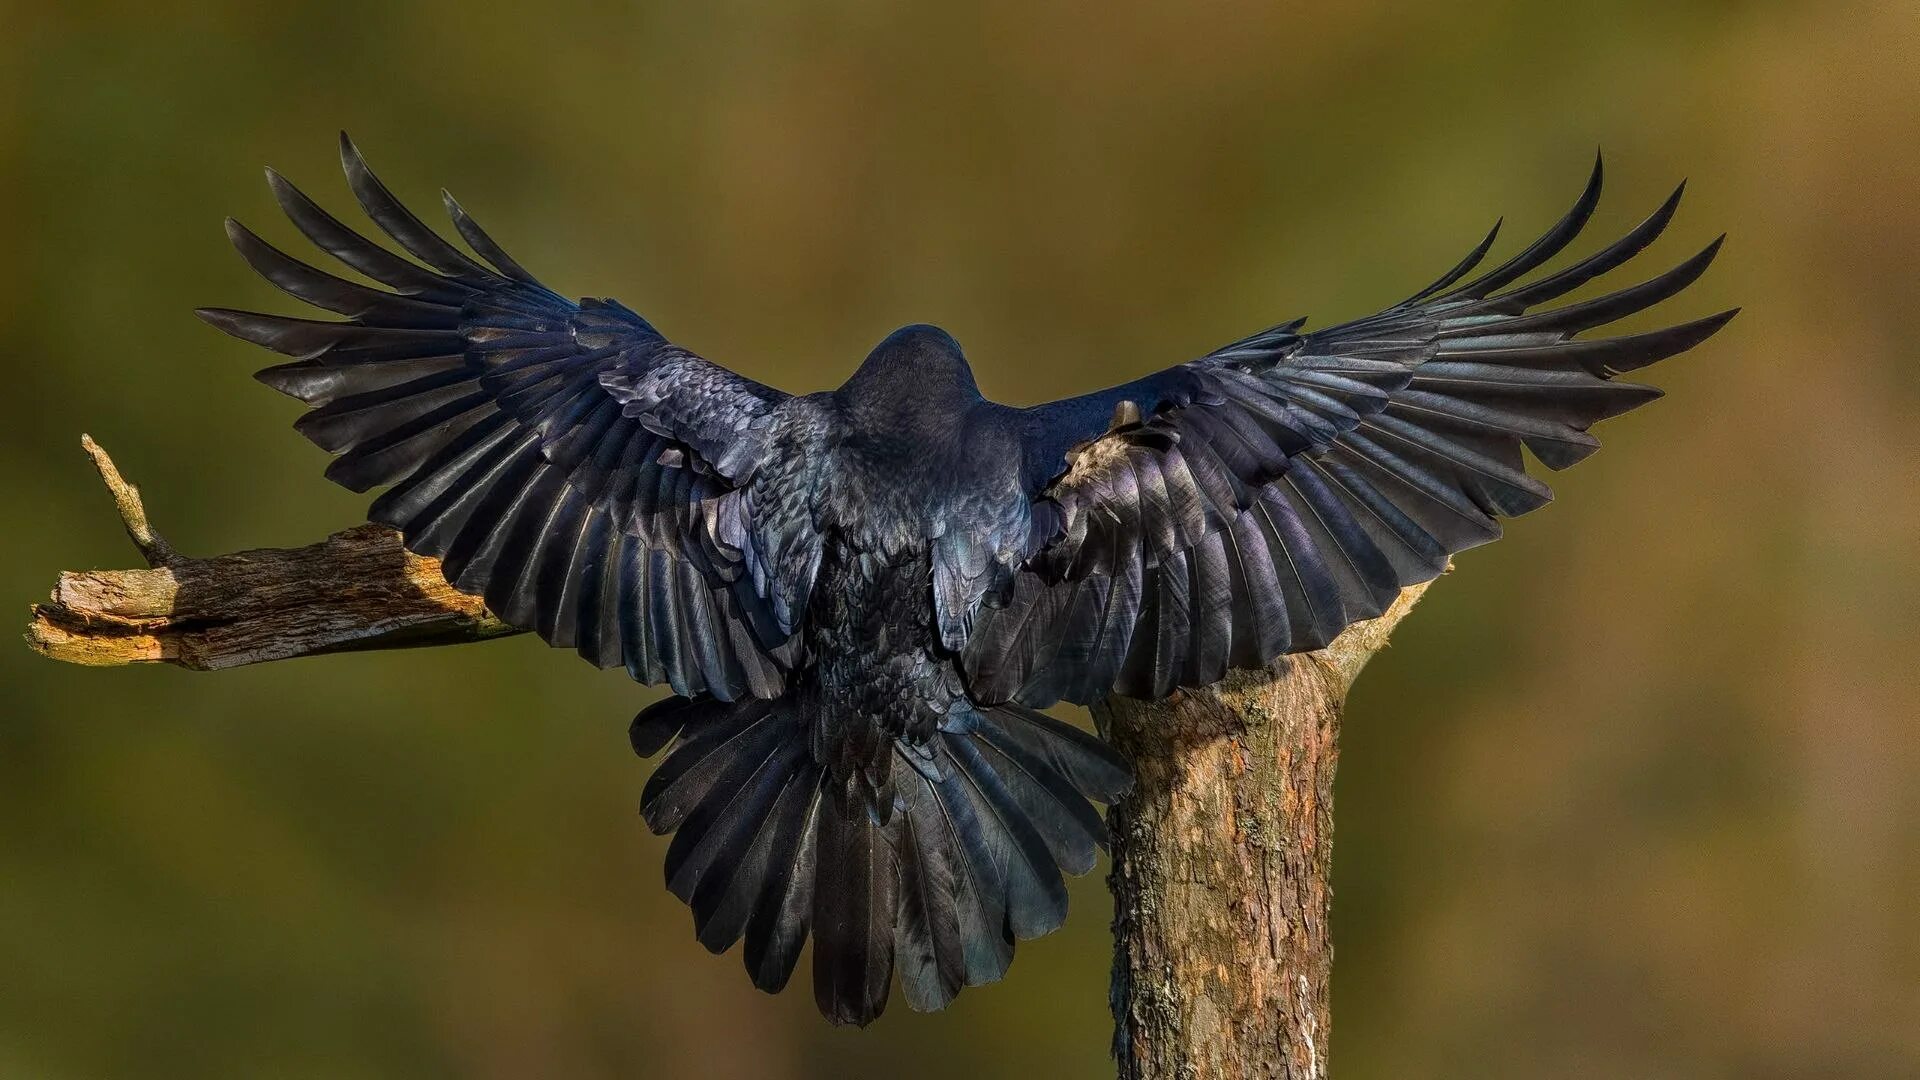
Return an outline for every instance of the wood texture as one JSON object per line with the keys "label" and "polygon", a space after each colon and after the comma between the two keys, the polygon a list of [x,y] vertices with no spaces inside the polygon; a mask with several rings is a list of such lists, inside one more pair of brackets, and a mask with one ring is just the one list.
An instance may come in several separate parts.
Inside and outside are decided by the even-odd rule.
{"label": "wood texture", "polygon": [[[1334,778],[1342,704],[1354,679],[1427,586],[1408,588],[1385,615],[1347,630],[1326,650],[1282,659],[1265,672],[1237,673],[1218,686],[1153,704],[1115,697],[1093,710],[1103,730],[1135,763],[1135,792],[1112,811],[1115,959],[1112,989],[1116,1059],[1122,1080],[1258,1077],[1310,1080],[1326,1077],[1332,949],[1327,925]],[[143,569],[62,572],[49,603],[35,605],[27,642],[48,658],[90,666],[162,662],[202,671],[338,651],[459,643],[516,633],[476,600],[448,587],[435,560],[407,553],[394,530],[373,524],[350,528],[304,548],[252,550],[200,559],[177,554],[153,528],[136,488],[125,482],[104,450],[84,439],[129,535],[150,565]]]}
{"label": "wood texture", "polygon": [[1111,999],[1115,1022],[1114,1053],[1122,1080],[1264,1077],[1313,1080],[1326,1077],[1333,951],[1328,926],[1334,783],[1342,705],[1352,681],[1427,587],[1408,588],[1383,617],[1352,627],[1322,651],[1283,658],[1264,672],[1235,672],[1223,683],[1156,703],[1111,697],[1095,712],[1104,732],[1136,765],[1136,790],[1112,811],[1115,955]]}
{"label": "wood texture", "polygon": [[304,655],[477,641],[519,632],[493,616],[479,599],[461,594],[446,584],[436,561],[406,552],[397,533],[381,525],[364,525],[333,534],[319,543],[293,549],[260,549],[197,559],[178,554],[153,529],[137,489],[126,483],[105,452],[87,438],[83,442],[115,502],[127,532],[150,565],[140,569],[62,572],[48,602],[34,605],[26,637],[31,648],[52,659],[92,666],[166,662],[194,670],[214,670]]}

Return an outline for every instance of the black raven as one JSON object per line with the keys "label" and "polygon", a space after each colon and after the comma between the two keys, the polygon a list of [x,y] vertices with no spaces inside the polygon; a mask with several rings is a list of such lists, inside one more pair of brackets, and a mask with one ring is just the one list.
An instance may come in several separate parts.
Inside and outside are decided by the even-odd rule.
{"label": "black raven", "polygon": [[1061,871],[1086,873],[1107,836],[1098,811],[1130,786],[1127,765],[1095,738],[1035,710],[1117,694],[1156,698],[1318,646],[1443,569],[1450,554],[1497,538],[1500,518],[1540,508],[1551,493],[1524,469],[1521,448],[1558,470],[1597,449],[1588,427],[1660,395],[1612,377],[1684,351],[1714,334],[1734,312],[1625,337],[1574,338],[1674,295],[1704,272],[1720,241],[1661,276],[1591,300],[1535,310],[1628,261],[1667,226],[1681,191],[1622,239],[1555,273],[1518,285],[1579,233],[1600,196],[1600,164],[1571,212],[1516,257],[1468,281],[1494,234],[1431,286],[1379,314],[1311,333],[1291,321],[1122,386],[1026,409],[985,401],[955,340],[937,327],[912,325],[888,335],[839,389],[792,397],[694,355],[615,300],[566,300],[513,261],[449,195],[444,204],[471,256],[426,226],[388,191],[343,134],[343,168],[362,209],[411,259],[361,237],[270,170],[280,207],[313,243],[384,289],[339,278],[289,257],[230,219],[227,233],[247,263],[281,289],[346,321],[318,321],[221,309],[198,312],[220,330],[296,358],[257,377],[314,407],[296,428],[336,457],[326,475],[356,492],[387,486],[369,511],[507,621],[676,695],[635,718],[630,741],[642,757],[668,750],[642,796],[648,826],[675,834],[666,859],[667,886],[693,909],[698,940],[717,953],[741,939],[753,983],[770,992],[784,987],[811,932],[816,1003],[834,1023],[867,1024],[883,1012],[896,970],[910,1007],[931,1010],[1007,971],[1016,942],[1058,928],[1068,907]]}

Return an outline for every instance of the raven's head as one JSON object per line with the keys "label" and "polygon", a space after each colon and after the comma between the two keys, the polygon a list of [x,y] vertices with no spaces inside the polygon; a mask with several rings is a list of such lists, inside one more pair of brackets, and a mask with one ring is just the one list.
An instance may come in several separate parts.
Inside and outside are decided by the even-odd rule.
{"label": "raven's head", "polygon": [[927,410],[946,410],[980,400],[980,395],[970,368],[956,340],[942,329],[923,323],[901,327],[880,342],[839,392],[846,401],[857,408],[897,414]]}

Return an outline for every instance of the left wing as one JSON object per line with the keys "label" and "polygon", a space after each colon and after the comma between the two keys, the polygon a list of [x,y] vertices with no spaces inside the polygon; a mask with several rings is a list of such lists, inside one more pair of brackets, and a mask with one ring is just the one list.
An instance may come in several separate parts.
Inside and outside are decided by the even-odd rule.
{"label": "left wing", "polygon": [[453,225],[485,265],[443,239],[398,202],[342,134],[342,164],[361,208],[418,263],[359,236],[271,170],[269,183],[289,219],[319,248],[386,288],[362,286],[294,260],[230,219],[227,233],[247,263],[284,292],[347,319],[321,321],[207,308],[198,314],[227,333],[298,359],[260,372],[260,380],[313,406],[295,427],[336,457],[326,475],[356,492],[391,485],[372,505],[370,518],[401,530],[409,550],[440,558],[450,584],[481,596],[500,617],[605,667],[622,663],[636,681],[670,684],[677,694],[774,697],[782,690],[797,603],[812,579],[804,542],[811,533],[796,507],[766,497],[771,479],[795,459],[769,449],[786,421],[787,395],[732,373],[670,342],[643,318],[612,300],[568,301],[531,277],[448,196]]}
{"label": "left wing", "polygon": [[1734,311],[1648,333],[1586,341],[1574,336],[1670,298],[1702,274],[1721,241],[1653,280],[1584,302],[1533,311],[1628,261],[1659,234],[1674,214],[1680,191],[1623,239],[1557,273],[1513,287],[1559,252],[1583,227],[1599,198],[1601,171],[1597,162],[1586,190],[1571,211],[1539,240],[1490,272],[1456,287],[1486,253],[1494,235],[1434,284],[1381,314],[1309,334],[1289,322],[1133,383],[1028,410],[1027,446],[1037,518],[1049,518],[1003,605],[982,609],[961,657],[975,698],[1041,707],[1062,699],[1086,704],[1114,692],[1149,699],[1219,680],[1230,667],[1257,669],[1282,654],[1323,647],[1346,626],[1381,613],[1402,587],[1438,576],[1451,554],[1498,538],[1498,520],[1544,506],[1552,494],[1523,467],[1522,446],[1551,469],[1565,468],[1598,448],[1589,426],[1660,396],[1655,388],[1616,381],[1612,377],[1684,351],[1716,332]]}

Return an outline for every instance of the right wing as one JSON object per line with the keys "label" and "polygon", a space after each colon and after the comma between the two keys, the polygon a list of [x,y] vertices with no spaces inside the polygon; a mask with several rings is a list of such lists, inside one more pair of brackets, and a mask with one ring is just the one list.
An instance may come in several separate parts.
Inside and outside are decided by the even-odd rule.
{"label": "right wing", "polygon": [[641,317],[612,300],[569,301],[539,283],[496,245],[448,195],[446,205],[458,232],[489,265],[476,261],[431,230],[395,199],[342,134],[341,155],[350,186],[368,216],[419,263],[374,244],[337,221],[276,173],[268,178],[282,209],[314,244],[387,289],[365,287],[298,262],[230,220],[228,234],[246,262],[284,292],[348,319],[319,321],[207,308],[200,317],[230,334],[299,359],[259,372],[260,380],[315,407],[295,427],[336,456],[326,475],[356,492],[392,484],[370,509],[371,519],[400,529],[409,550],[439,558],[451,585],[484,598],[497,615],[603,667],[622,664],[638,682],[667,683],[680,695],[775,697],[784,686],[795,616],[812,576],[805,507],[751,495],[756,475],[794,467],[771,446],[785,432],[787,395],[732,373],[669,342]]}
{"label": "right wing", "polygon": [[1671,218],[1680,192],[1621,240],[1556,273],[1516,286],[1574,239],[1598,202],[1601,171],[1597,163],[1585,193],[1561,222],[1509,261],[1463,284],[1494,236],[1433,285],[1379,314],[1311,333],[1290,322],[1134,382],[1029,410],[1028,459],[1035,472],[1035,517],[1051,516],[1053,528],[1029,551],[1004,605],[981,612],[961,659],[976,698],[1042,707],[1062,698],[1085,704],[1113,692],[1147,699],[1216,682],[1231,668],[1259,668],[1282,654],[1323,647],[1347,625],[1378,615],[1403,587],[1439,575],[1451,554],[1498,538],[1499,520],[1544,506],[1551,492],[1525,469],[1522,446],[1549,468],[1565,468],[1598,448],[1589,426],[1658,397],[1658,390],[1612,378],[1693,347],[1723,326],[1733,312],[1643,333],[1589,341],[1575,337],[1672,297],[1703,273],[1720,243],[1647,282],[1583,302],[1535,310],[1626,262],[1655,238]]}

